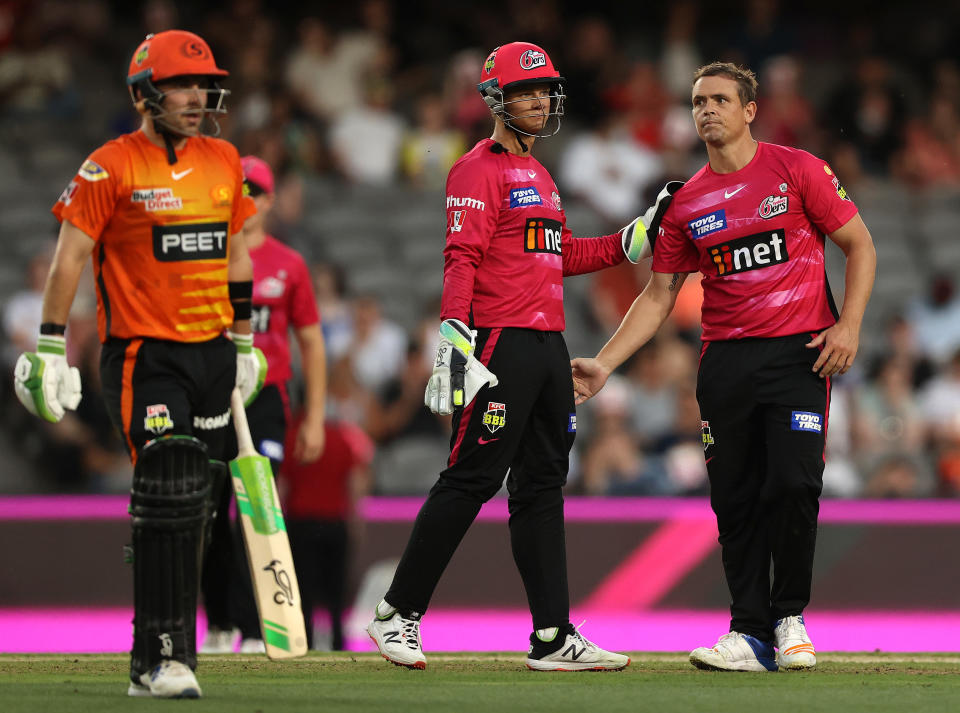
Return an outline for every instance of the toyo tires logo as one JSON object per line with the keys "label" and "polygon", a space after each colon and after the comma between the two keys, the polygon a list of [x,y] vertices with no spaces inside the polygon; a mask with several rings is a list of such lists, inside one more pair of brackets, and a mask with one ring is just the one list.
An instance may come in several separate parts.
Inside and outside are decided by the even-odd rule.
{"label": "toyo tires logo", "polygon": [[542,52],[535,50],[526,50],[520,57],[519,63],[522,69],[529,70],[546,65],[546,55]]}

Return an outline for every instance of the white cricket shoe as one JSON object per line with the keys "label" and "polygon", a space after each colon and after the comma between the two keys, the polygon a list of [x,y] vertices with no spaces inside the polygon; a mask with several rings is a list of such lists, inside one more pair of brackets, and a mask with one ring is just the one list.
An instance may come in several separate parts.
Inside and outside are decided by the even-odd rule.
{"label": "white cricket shoe", "polygon": [[181,698],[200,698],[202,694],[200,687],[192,670],[182,662],[171,660],[164,660],[150,671],[141,675],[139,684],[131,682],[128,691],[128,696],[135,697]]}
{"label": "white cricket shoe", "polygon": [[813,645],[806,631],[802,615],[795,615],[786,617],[777,621],[774,633],[777,651],[776,660],[781,668],[792,670],[801,670],[814,668],[816,664],[816,653]]}
{"label": "white cricket shoe", "polygon": [[254,654],[265,653],[266,651],[265,645],[263,640],[258,638],[247,638],[242,640],[240,647],[240,653],[245,654]]}
{"label": "white cricket shoe", "polygon": [[707,670],[763,672],[776,672],[778,668],[774,655],[774,648],[772,643],[763,642],[754,637],[737,632],[730,632],[721,636],[713,647],[700,647],[693,650],[688,660],[697,668]]}
{"label": "white cricket shoe", "polygon": [[548,641],[539,631],[530,635],[531,644],[526,662],[528,669],[540,671],[619,671],[631,663],[629,657],[604,650],[585,638],[576,628],[569,624],[562,628],[553,628]]}
{"label": "white cricket shoe", "polygon": [[422,651],[418,619],[408,619],[401,616],[397,609],[389,605],[384,599],[375,608],[375,617],[367,627],[367,633],[376,644],[381,655],[395,665],[422,670],[426,668],[426,660]]}
{"label": "white cricket shoe", "polygon": [[210,627],[207,632],[198,653],[207,654],[226,654],[233,653],[240,635],[239,629],[235,628],[227,630],[223,630],[215,627]]}

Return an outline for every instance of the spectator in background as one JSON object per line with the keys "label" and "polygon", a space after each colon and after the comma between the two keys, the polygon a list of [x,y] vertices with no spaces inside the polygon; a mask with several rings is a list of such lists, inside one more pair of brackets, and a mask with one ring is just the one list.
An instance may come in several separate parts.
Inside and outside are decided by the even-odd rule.
{"label": "spectator in background", "polygon": [[[22,115],[47,115],[72,116],[77,112],[79,105],[69,53],[66,48],[66,31],[57,31],[45,24],[44,14],[35,10],[27,12],[17,24],[13,34],[14,44],[0,55],[0,104],[5,111]],[[60,32],[55,38],[53,32]]]}
{"label": "spectator in background", "polygon": [[353,339],[353,319],[350,306],[346,299],[347,290],[346,277],[343,267],[335,264],[319,262],[313,265],[311,270],[315,295],[322,320],[321,326],[328,354],[331,362],[340,358],[345,354]]}
{"label": "spectator in background", "polygon": [[622,77],[624,61],[609,21],[600,14],[581,18],[572,24],[570,36],[563,63],[563,72],[569,86],[577,87],[577,102],[570,104],[566,111],[571,121],[583,126],[592,126],[594,121],[593,111],[604,111],[607,99],[606,94]]}
{"label": "spectator in background", "polygon": [[338,113],[331,123],[329,137],[330,146],[334,162],[340,174],[353,183],[380,185],[392,183],[396,178],[399,167],[400,149],[404,131],[403,118],[392,110],[393,88],[388,79],[379,78],[366,83],[363,104]]}
{"label": "spectator in background", "polygon": [[897,313],[889,317],[886,322],[882,340],[876,351],[874,362],[883,362],[889,359],[896,360],[906,365],[910,374],[910,383],[914,389],[919,389],[934,375],[935,368],[929,357],[920,349],[913,324],[903,314]]}
{"label": "spectator in background", "polygon": [[854,437],[859,461],[869,483],[875,471],[886,468],[893,457],[898,462],[912,462],[914,470],[918,472],[923,468],[925,437],[925,425],[911,381],[911,363],[897,358],[887,358],[877,363],[873,368],[868,382],[860,386],[854,393]]}
{"label": "spectator in background", "polygon": [[471,145],[488,134],[489,109],[476,91],[475,67],[484,61],[484,57],[476,50],[468,49],[455,54],[449,61],[444,83],[444,95],[452,125],[464,136],[467,145]]}
{"label": "spectator in background", "polygon": [[939,490],[942,495],[957,496],[960,492],[960,350],[957,350],[938,376],[929,381],[920,394],[920,409],[926,425],[929,443],[934,451]]}
{"label": "spectator in background", "polygon": [[652,62],[638,61],[632,65],[624,82],[608,91],[608,106],[614,111],[624,116],[631,134],[636,141],[653,150],[661,149],[663,142],[663,128],[664,120],[671,103],[670,95],[661,83],[656,67]]}
{"label": "spectator in background", "polygon": [[586,201],[603,220],[612,226],[624,225],[636,216],[648,186],[662,175],[663,166],[657,154],[635,139],[630,132],[626,117],[618,112],[610,111],[597,119],[593,129],[575,135],[565,149],[561,162],[560,177],[562,185],[576,196]]}
{"label": "spectator in background", "polygon": [[438,94],[429,94],[417,102],[418,123],[414,129],[406,134],[401,148],[403,172],[409,181],[420,188],[438,190],[444,187],[447,173],[457,158],[465,152],[466,146],[462,136],[458,131],[450,129],[443,97]]}
{"label": "spectator in background", "polygon": [[638,434],[645,446],[667,434],[676,418],[677,393],[666,377],[660,340],[656,340],[644,346],[632,357],[627,369],[631,423],[631,430]]}
{"label": "spectator in background", "polygon": [[[320,459],[309,463],[288,459],[283,465],[280,473],[287,527],[301,594],[301,602],[310,648],[320,648],[314,637],[314,607],[319,604],[329,612],[331,637],[330,649],[344,650],[343,615],[346,599],[351,543],[356,537],[358,522],[357,502],[369,489],[369,471],[375,448],[368,436],[358,427],[350,422],[328,419],[325,425],[325,446]],[[291,437],[299,427],[303,414],[298,412],[288,433],[287,449],[292,451],[294,443]]]}
{"label": "spectator in background", "polygon": [[3,327],[8,339],[4,353],[4,361],[12,366],[20,352],[29,351],[35,348],[41,322],[43,291],[50,268],[53,252],[53,245],[43,248],[32,256],[27,266],[25,287],[11,295],[3,309]]}
{"label": "spectator in background", "polygon": [[814,141],[815,120],[813,108],[802,92],[800,84],[801,64],[795,57],[788,55],[778,55],[768,60],[762,73],[764,78],[763,111],[758,113],[753,127],[758,140],[812,150]]}
{"label": "spectator in background", "polygon": [[832,93],[825,105],[826,109],[822,120],[823,124],[831,129],[835,138],[852,143],[857,150],[862,165],[868,173],[883,174],[887,172],[891,159],[902,145],[902,129],[906,116],[906,101],[902,90],[895,81],[892,67],[886,58],[874,55],[862,58],[857,62],[854,76],[843,83]]}
{"label": "spectator in background", "polygon": [[917,343],[922,353],[929,356],[938,363],[946,363],[960,345],[960,296],[956,293],[954,276],[950,273],[944,272],[937,275],[929,282],[928,293],[925,298],[915,298],[908,307],[907,314],[916,334]]}
{"label": "spectator in background", "polygon": [[337,36],[326,23],[316,17],[309,17],[302,20],[298,27],[299,42],[287,59],[285,78],[287,86],[293,94],[302,110],[315,118],[325,122],[333,121],[344,112],[362,105],[364,80],[378,53],[377,43],[364,41],[356,38],[348,42]]}
{"label": "spectator in background", "polygon": [[912,187],[925,187],[935,185],[955,186],[960,183],[960,109],[957,104],[957,97],[944,94],[935,94],[931,99],[923,115],[910,120],[905,127],[905,142],[894,169],[899,178]]}
{"label": "spectator in background", "polygon": [[374,393],[398,375],[406,360],[406,336],[402,328],[382,315],[379,300],[372,293],[357,297],[353,302],[353,339],[343,358],[350,362],[353,372],[360,387]]}

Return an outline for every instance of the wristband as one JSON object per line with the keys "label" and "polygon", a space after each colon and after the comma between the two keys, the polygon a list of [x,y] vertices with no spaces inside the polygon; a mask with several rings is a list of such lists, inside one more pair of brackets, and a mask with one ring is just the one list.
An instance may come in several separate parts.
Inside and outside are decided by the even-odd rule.
{"label": "wristband", "polygon": [[39,332],[42,335],[52,335],[63,336],[65,333],[66,325],[50,322],[45,322],[40,325]]}
{"label": "wristband", "polygon": [[232,301],[247,299],[246,300],[252,299],[253,285],[253,280],[245,281],[228,281],[228,289],[229,299]]}
{"label": "wristband", "polygon": [[252,315],[252,302],[248,300],[238,302],[231,302],[234,312],[234,321],[247,320],[251,319]]}

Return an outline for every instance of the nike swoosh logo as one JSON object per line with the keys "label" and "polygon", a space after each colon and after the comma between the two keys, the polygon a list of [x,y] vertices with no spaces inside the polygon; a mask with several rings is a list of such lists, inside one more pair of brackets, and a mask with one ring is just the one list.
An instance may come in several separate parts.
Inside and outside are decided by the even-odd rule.
{"label": "nike swoosh logo", "polygon": [[174,181],[178,181],[183,178],[189,174],[194,170],[192,167],[181,172],[171,171],[171,176]]}
{"label": "nike swoosh logo", "polygon": [[531,170],[528,170],[528,174],[531,179],[535,178],[536,176],[536,172]]}
{"label": "nike swoosh logo", "polygon": [[483,445],[494,442],[495,442],[501,439],[498,438],[492,439],[487,440],[488,439],[478,438],[478,444]]}
{"label": "nike swoosh logo", "polygon": [[725,199],[728,199],[735,195],[746,187],[746,185],[742,185],[735,190],[731,192],[725,191],[724,193]]}

